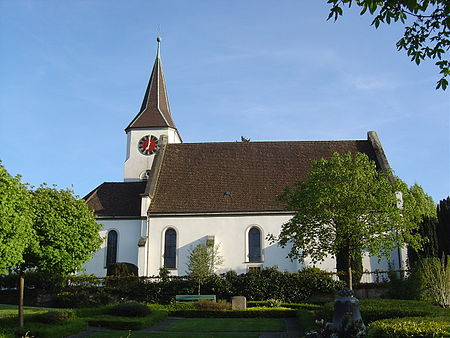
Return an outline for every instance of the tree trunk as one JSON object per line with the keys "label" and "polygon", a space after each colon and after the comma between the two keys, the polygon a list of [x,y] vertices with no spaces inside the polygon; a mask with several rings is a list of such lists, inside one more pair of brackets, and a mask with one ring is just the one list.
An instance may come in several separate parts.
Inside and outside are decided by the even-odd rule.
{"label": "tree trunk", "polygon": [[201,293],[201,284],[199,281],[198,286],[198,295],[202,294]]}
{"label": "tree trunk", "polygon": [[351,291],[353,289],[352,276],[351,259],[351,254],[349,249],[348,256],[348,286]]}
{"label": "tree trunk", "polygon": [[24,298],[24,274],[21,270],[19,273],[19,298],[18,311],[19,323],[19,327],[22,328],[24,327],[24,308],[23,304]]}

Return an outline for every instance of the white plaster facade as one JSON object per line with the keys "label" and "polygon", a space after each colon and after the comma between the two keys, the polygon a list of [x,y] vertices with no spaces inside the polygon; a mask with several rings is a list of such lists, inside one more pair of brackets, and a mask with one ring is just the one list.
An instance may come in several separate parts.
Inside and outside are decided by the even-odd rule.
{"label": "white plaster facade", "polygon": [[[176,230],[176,269],[170,269],[172,275],[185,275],[189,250],[200,243],[205,243],[208,236],[213,236],[215,244],[219,244],[220,253],[225,263],[218,270],[219,274],[233,269],[238,274],[247,272],[250,267],[277,267],[281,271],[295,272],[306,266],[315,266],[327,271],[336,272],[336,260],[330,257],[319,263],[313,264],[309,258],[303,262],[293,261],[287,258],[290,247],[282,248],[276,244],[271,244],[266,238],[268,234],[279,234],[282,225],[292,216],[288,214],[274,214],[272,215],[215,215],[172,217],[156,217],[145,220],[98,220],[103,226],[101,234],[105,241],[100,249],[90,261],[85,264],[85,273],[100,276],[106,276],[106,239],[108,230],[116,230],[118,234],[118,240],[117,261],[135,264],[139,269],[139,276],[156,276],[163,265],[164,243],[164,235],[166,230],[170,228]],[[379,261],[377,257],[363,256],[363,268],[367,271],[383,270],[404,268],[405,264],[406,253],[403,248],[399,257],[397,250],[393,251],[389,262],[385,259]],[[253,227],[257,227],[261,232],[261,247],[262,258],[261,262],[248,262],[248,231]],[[148,236],[145,246],[138,246],[139,239]]]}

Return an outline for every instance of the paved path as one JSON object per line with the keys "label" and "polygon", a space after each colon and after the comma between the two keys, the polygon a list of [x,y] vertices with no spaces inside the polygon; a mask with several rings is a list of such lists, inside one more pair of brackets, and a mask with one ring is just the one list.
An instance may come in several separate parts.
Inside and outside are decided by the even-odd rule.
{"label": "paved path", "polygon": [[[266,332],[260,333],[260,338],[299,338],[302,334],[300,327],[296,318],[285,318],[286,327],[287,331],[281,332]],[[168,317],[166,320],[149,328],[133,332],[165,333],[169,333],[168,331],[162,331],[162,328],[166,327],[179,320],[185,319],[180,317]],[[67,338],[81,338],[88,337],[96,333],[115,331],[110,329],[104,328],[89,327],[88,330],[69,337]],[[234,334],[238,332],[198,332],[199,334]],[[197,332],[173,332],[171,331],[170,333],[178,333],[182,334],[193,333],[197,333]],[[240,333],[248,333],[246,332],[239,332]]]}

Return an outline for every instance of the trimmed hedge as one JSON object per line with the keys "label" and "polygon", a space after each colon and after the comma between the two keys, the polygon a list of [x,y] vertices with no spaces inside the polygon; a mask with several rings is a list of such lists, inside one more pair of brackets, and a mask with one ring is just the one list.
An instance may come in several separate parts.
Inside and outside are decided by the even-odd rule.
{"label": "trimmed hedge", "polygon": [[[408,317],[439,316],[446,310],[433,305],[427,301],[398,300],[390,299],[371,299],[364,300],[360,300],[360,310],[364,323],[370,323],[382,319]],[[317,319],[324,319],[327,321],[331,321],[334,308],[334,302],[330,302],[323,305],[317,312]]]}
{"label": "trimmed hedge", "polygon": [[[322,307],[321,306],[317,304],[301,303],[281,303],[281,307],[289,308],[294,309],[301,309],[299,308],[310,310],[318,310]],[[254,307],[268,307],[267,305],[268,301],[248,301],[247,303],[247,307],[249,308]]]}
{"label": "trimmed hedge", "polygon": [[379,320],[370,324],[368,328],[368,333],[369,337],[446,337],[450,337],[450,321],[449,317],[432,317],[412,317],[389,319]]}
{"label": "trimmed hedge", "polygon": [[108,313],[112,315],[118,316],[133,317],[143,317],[148,316],[151,312],[151,311],[146,305],[134,302],[128,302],[126,303],[120,303],[108,309]]}
{"label": "trimmed hedge", "polygon": [[85,321],[81,319],[77,318],[73,318],[67,320],[62,323],[58,324],[47,324],[32,322],[28,322],[25,318],[25,327],[21,329],[16,329],[14,332],[15,336],[24,337],[48,338],[61,337],[65,337],[83,331],[87,329],[87,325]]}
{"label": "trimmed hedge", "polygon": [[151,326],[166,319],[168,314],[166,311],[153,311],[151,314],[145,317],[121,317],[110,315],[100,315],[84,318],[90,326],[101,327],[105,327],[113,329],[134,330],[140,330]]}
{"label": "trimmed hedge", "polygon": [[201,310],[175,310],[168,312],[172,316],[191,318],[278,318],[295,317],[297,312],[297,311],[293,309],[283,308],[269,308],[271,309],[263,308],[256,307],[245,310],[229,310],[223,311]]}

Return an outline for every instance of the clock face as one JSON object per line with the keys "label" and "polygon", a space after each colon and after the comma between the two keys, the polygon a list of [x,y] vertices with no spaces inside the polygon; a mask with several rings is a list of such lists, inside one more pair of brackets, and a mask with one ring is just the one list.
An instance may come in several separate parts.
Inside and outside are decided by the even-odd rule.
{"label": "clock face", "polygon": [[155,153],[159,150],[158,140],[155,136],[151,135],[147,135],[143,137],[142,137],[138,143],[138,149],[142,154],[147,155],[151,155]]}

